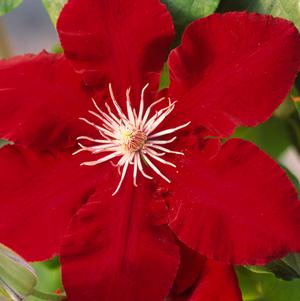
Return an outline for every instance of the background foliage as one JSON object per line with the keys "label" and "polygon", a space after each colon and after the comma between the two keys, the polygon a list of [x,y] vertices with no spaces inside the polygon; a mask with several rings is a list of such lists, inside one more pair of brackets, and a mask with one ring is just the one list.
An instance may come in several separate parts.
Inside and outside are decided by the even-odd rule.
{"label": "background foliage", "polygon": [[21,4],[22,4],[23,0],[1,0],[0,3],[0,16],[4,15],[17,7]]}
{"label": "background foliage", "polygon": [[[237,272],[245,301],[300,301],[300,254],[292,254],[280,260],[274,261],[263,267],[237,267]],[[196,19],[204,17],[216,11],[221,12],[247,10],[253,12],[268,14],[285,18],[291,20],[300,30],[300,2],[295,0],[192,0],[162,0],[167,6],[174,20],[177,36],[176,43],[180,43],[180,37],[185,27]],[[298,91],[300,80],[297,80],[291,92],[283,104],[275,113],[271,119],[255,128],[238,128],[233,135],[252,141],[280,163],[281,155],[289,148],[297,150],[300,155],[300,97]],[[33,264],[39,277],[39,289],[46,291],[53,291],[61,287],[60,268],[58,258],[46,262]],[[54,26],[61,10],[67,0],[41,0]],[[0,16],[5,14],[16,8],[21,4],[23,0],[0,0]],[[288,174],[300,193],[300,188],[298,180],[286,167],[281,164]],[[165,66],[161,82],[161,87],[168,86],[168,71]],[[0,140],[0,147],[6,142]],[[38,301],[33,298],[29,301]]]}

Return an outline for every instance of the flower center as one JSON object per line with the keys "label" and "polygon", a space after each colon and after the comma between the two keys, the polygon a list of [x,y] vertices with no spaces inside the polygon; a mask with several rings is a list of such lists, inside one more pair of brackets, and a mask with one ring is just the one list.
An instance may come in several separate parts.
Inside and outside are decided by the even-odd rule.
{"label": "flower center", "polygon": [[130,87],[126,92],[126,104],[127,114],[124,113],[115,98],[111,84],[109,84],[109,90],[114,109],[112,110],[108,103],[105,103],[106,111],[101,110],[94,99],[92,99],[96,111],[88,111],[101,122],[99,125],[84,118],[79,118],[83,121],[95,128],[100,136],[99,138],[94,138],[85,136],[81,136],[76,139],[79,141],[83,140],[93,142],[93,146],[86,146],[82,143],[78,141],[80,149],[73,153],[76,154],[83,151],[87,151],[95,155],[107,153],[96,160],[80,163],[84,166],[93,166],[107,161],[111,161],[118,157],[117,163],[112,165],[118,168],[120,176],[119,184],[113,194],[114,195],[118,192],[122,184],[129,166],[133,164],[133,185],[137,186],[136,182],[138,173],[142,174],[145,178],[154,179],[144,171],[143,163],[170,184],[170,181],[160,170],[155,164],[158,163],[176,167],[174,164],[162,158],[167,154],[185,155],[183,153],[172,150],[164,146],[172,143],[177,137],[165,139],[165,137],[189,125],[190,121],[182,125],[157,132],[157,128],[164,120],[175,108],[175,103],[168,99],[167,106],[159,110],[152,112],[155,106],[165,100],[165,96],[155,101],[146,109],[144,107],[144,94],[149,84],[142,89],[139,110],[138,112],[132,107],[130,99]]}
{"label": "flower center", "polygon": [[121,136],[120,143],[123,147],[125,152],[129,152],[130,153],[135,152],[143,148],[144,145],[147,138],[144,132],[137,129],[123,129],[125,130],[121,130]]}

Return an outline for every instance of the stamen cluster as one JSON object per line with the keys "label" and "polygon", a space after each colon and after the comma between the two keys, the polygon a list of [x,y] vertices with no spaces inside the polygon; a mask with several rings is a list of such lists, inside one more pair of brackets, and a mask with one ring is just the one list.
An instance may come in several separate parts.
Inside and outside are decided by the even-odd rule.
{"label": "stamen cluster", "polygon": [[190,122],[184,124],[177,127],[155,132],[157,128],[174,109],[175,103],[169,99],[167,106],[157,111],[151,116],[151,112],[155,106],[165,100],[165,97],[159,99],[154,102],[146,109],[144,107],[144,95],[149,83],[144,87],[141,92],[140,104],[138,113],[132,106],[130,99],[130,87],[126,91],[126,104],[127,114],[124,113],[115,98],[111,84],[109,84],[109,91],[112,102],[114,106],[114,113],[108,103],[104,103],[108,112],[101,110],[94,99],[92,99],[96,111],[88,111],[101,121],[101,126],[84,118],[79,118],[83,121],[97,129],[102,139],[96,139],[85,136],[78,137],[77,140],[86,140],[96,143],[92,146],[86,146],[79,142],[80,149],[73,154],[76,154],[82,151],[87,151],[96,154],[109,153],[93,161],[84,162],[80,165],[89,166],[93,166],[120,157],[119,161],[113,165],[117,167],[121,177],[118,185],[113,194],[114,195],[119,191],[129,166],[133,164],[133,184],[137,187],[137,175],[139,171],[145,178],[151,179],[153,178],[144,171],[143,163],[149,166],[152,170],[166,181],[170,183],[170,181],[159,169],[153,161],[156,161],[176,168],[174,164],[162,158],[167,153],[183,155],[183,153],[174,151],[162,146],[171,143],[176,139],[176,136],[169,139],[161,139],[161,137],[171,134],[189,125]]}

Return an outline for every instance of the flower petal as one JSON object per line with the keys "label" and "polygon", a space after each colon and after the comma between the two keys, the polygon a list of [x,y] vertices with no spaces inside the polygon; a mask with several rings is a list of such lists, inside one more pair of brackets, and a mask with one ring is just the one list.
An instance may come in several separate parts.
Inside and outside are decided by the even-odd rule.
{"label": "flower petal", "polygon": [[150,82],[155,92],[159,82],[159,75],[169,50],[169,46],[173,38],[173,27],[171,18],[165,6],[158,0],[141,1],[137,0],[70,0],[63,10],[59,19],[57,27],[62,44],[66,54],[72,63],[75,69],[85,80],[90,85],[104,88],[106,93],[108,84],[112,83],[117,99],[124,98],[126,89],[132,87],[133,98],[136,103],[139,101],[141,90],[146,83]]}
{"label": "flower petal", "polygon": [[58,157],[46,154],[37,153],[16,145],[7,145],[0,150],[0,190],[1,194],[0,205],[0,241],[10,247],[30,261],[43,260],[51,257],[58,252],[64,231],[71,218],[83,203],[94,190],[96,183],[101,180],[101,173],[95,168],[84,168],[79,165],[82,158],[78,156],[72,157],[61,153]]}
{"label": "flower petal", "polygon": [[201,277],[199,281],[198,285],[192,295],[190,301],[195,301],[204,299],[208,301],[242,301],[242,297],[237,278],[233,267],[227,264],[211,260],[207,260]]}
{"label": "flower petal", "polygon": [[211,260],[207,260],[203,266],[200,279],[192,292],[184,295],[175,296],[169,300],[172,301],[199,301],[203,300],[208,301],[242,301],[242,297],[237,278],[233,267],[227,264]]}
{"label": "flower petal", "polygon": [[83,91],[80,81],[66,60],[63,55],[54,55],[43,52],[38,55],[25,55],[6,60],[0,61],[0,137],[16,142],[25,146],[29,146],[41,150],[57,149],[71,145],[75,145],[75,138],[81,134],[89,132],[89,128],[85,126],[77,119],[82,116],[82,112],[87,112],[88,106],[91,102]]}
{"label": "flower petal", "polygon": [[300,36],[292,23],[283,19],[256,14],[232,12],[222,15],[216,14],[194,22],[189,26],[184,34],[182,44],[172,51],[169,60],[170,75],[171,79],[170,92],[171,97],[180,100],[177,105],[178,118],[187,118],[195,124],[201,124],[223,136],[230,135],[236,126],[253,126],[266,120],[286,96],[292,84],[299,69],[300,59]]}
{"label": "flower petal", "polygon": [[173,240],[172,234],[168,227],[164,224],[157,223],[157,211],[159,206],[153,205],[156,201],[151,199],[152,193],[149,182],[145,183],[137,188],[132,187],[132,179],[127,177],[126,189],[122,189],[118,194],[112,197],[113,188],[103,183],[85,206],[80,209],[70,225],[68,233],[65,237],[61,253],[63,280],[70,301],[84,300],[89,301],[99,300],[104,301],[131,301],[135,300],[152,301],[162,301],[168,294],[174,280],[179,263],[178,249]]}
{"label": "flower petal", "polygon": [[171,209],[170,226],[181,241],[201,254],[213,259],[238,264],[262,264],[272,259],[280,257],[292,251],[300,251],[299,233],[300,229],[300,203],[297,199],[297,194],[293,186],[282,169],[268,156],[251,143],[238,139],[231,139],[224,144],[218,154],[213,157],[209,158],[199,150],[196,141],[193,146],[184,145],[186,157],[177,162],[176,182],[170,188],[170,205]]}
{"label": "flower petal", "polygon": [[182,243],[179,243],[180,249],[180,264],[174,284],[172,291],[177,295],[182,295],[187,292],[189,292],[194,288],[203,272],[207,259],[203,256],[188,247]]}

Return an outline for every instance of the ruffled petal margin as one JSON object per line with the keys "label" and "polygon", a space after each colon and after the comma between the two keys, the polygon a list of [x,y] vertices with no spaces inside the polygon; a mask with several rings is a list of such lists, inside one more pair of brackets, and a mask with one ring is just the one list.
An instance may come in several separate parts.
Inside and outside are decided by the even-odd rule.
{"label": "ruffled petal margin", "polygon": [[283,170],[268,156],[251,143],[238,139],[231,139],[224,144],[218,154],[210,158],[200,150],[197,142],[192,146],[185,145],[185,157],[178,160],[177,164],[176,183],[170,187],[169,205],[171,209],[170,220],[170,226],[182,242],[206,257],[234,264],[263,264],[271,260],[285,255],[289,252],[300,251],[299,233],[300,229],[300,203],[297,198],[297,193]]}
{"label": "ruffled petal margin", "polygon": [[131,86],[135,106],[139,101],[141,90],[147,83],[151,84],[150,90],[156,91],[159,83],[160,72],[168,53],[170,44],[173,38],[174,32],[172,20],[165,6],[158,0],[149,0],[145,1],[135,0],[70,0],[63,10],[58,21],[57,28],[66,55],[73,65],[76,71],[85,81],[88,85],[96,87],[106,93],[108,84],[112,83],[116,97],[119,101],[125,99],[125,90]]}
{"label": "ruffled petal margin", "polygon": [[239,12],[216,14],[196,21],[187,28],[183,36],[182,44],[171,52],[168,63],[169,65],[171,82],[170,87],[170,96],[178,101],[176,120],[189,119],[196,125],[201,124],[221,136],[229,136],[236,126],[254,126],[268,119],[287,94],[292,85],[300,66],[300,35],[292,23],[283,19],[253,13]]}

